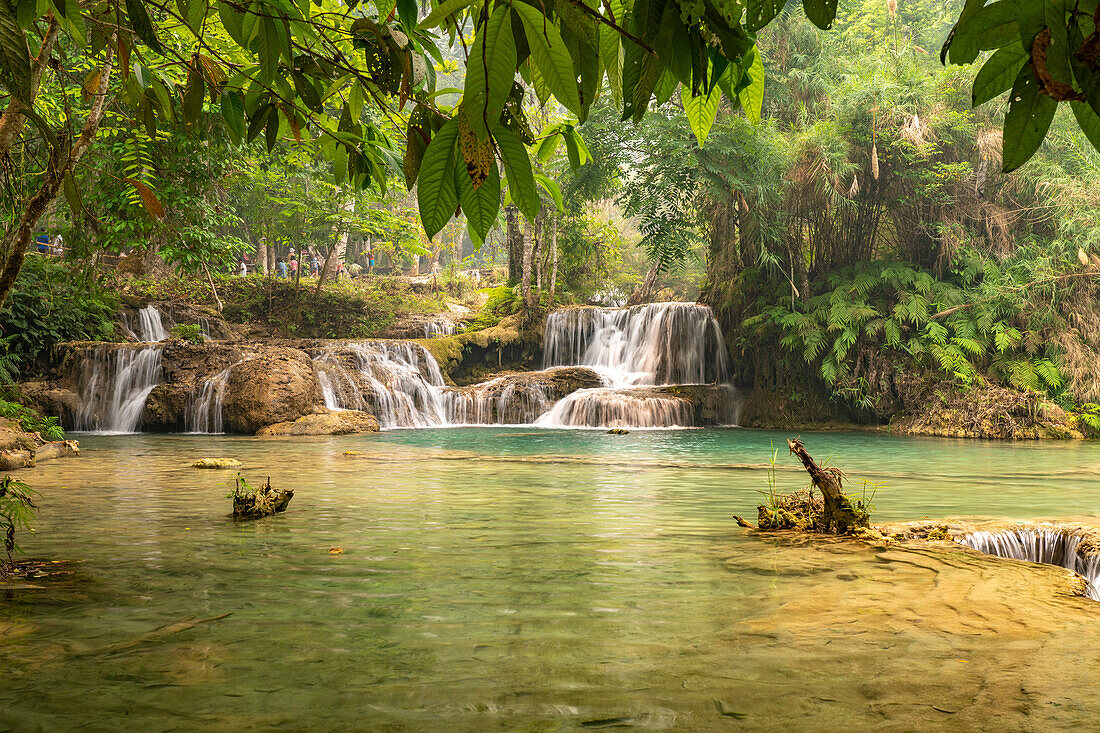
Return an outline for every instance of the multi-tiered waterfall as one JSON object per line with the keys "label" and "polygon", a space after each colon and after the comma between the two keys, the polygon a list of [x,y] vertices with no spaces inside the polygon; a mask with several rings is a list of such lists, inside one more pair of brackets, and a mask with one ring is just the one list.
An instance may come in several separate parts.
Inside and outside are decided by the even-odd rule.
{"label": "multi-tiered waterfall", "polygon": [[[723,336],[708,307],[690,303],[660,303],[621,309],[583,307],[558,310],[547,319],[542,371],[502,374],[480,383],[463,387],[448,385],[438,363],[421,343],[402,340],[310,343],[289,349],[311,360],[301,383],[318,385],[323,409],[373,412],[383,428],[494,424],[534,425],[557,427],[614,427],[661,428],[733,423],[733,393]],[[161,384],[152,418],[158,426],[177,424],[188,432],[219,433],[227,429],[223,413],[235,368],[267,352],[264,343],[233,344],[216,342],[186,348],[199,350],[198,366],[181,366],[182,346],[155,343],[167,336],[160,313],[152,305],[131,316],[125,327],[145,343],[83,346],[75,378],[80,401],[71,421],[76,429],[132,433],[140,427],[147,397]],[[177,402],[164,401],[169,392]]]}

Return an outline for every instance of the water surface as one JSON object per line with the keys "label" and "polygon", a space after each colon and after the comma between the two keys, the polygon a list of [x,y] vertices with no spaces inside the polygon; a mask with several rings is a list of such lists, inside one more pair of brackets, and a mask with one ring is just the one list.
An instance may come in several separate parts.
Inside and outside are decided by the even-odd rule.
{"label": "water surface", "polygon": [[[1098,660],[1097,605],[1063,593],[1065,571],[939,550],[879,549],[848,542],[778,540],[747,536],[729,517],[753,517],[771,452],[787,435],[741,430],[637,431],[621,437],[601,432],[497,427],[393,431],[362,437],[272,439],[201,436],[85,436],[80,459],[57,461],[20,473],[42,493],[39,533],[24,544],[31,557],[80,559],[72,579],[9,588],[0,607],[1,729],[88,729],[581,730],[611,726],[670,730],[887,728],[1048,729],[1100,720],[1089,670]],[[862,479],[877,483],[877,520],[966,515],[1095,517],[1100,510],[1100,445],[910,439],[868,434],[804,434],[810,452],[846,470],[857,493]],[[230,471],[194,471],[188,464],[207,455],[237,457],[247,478],[298,490],[286,515],[238,525],[227,518]],[[805,476],[783,449],[778,456],[780,487],[800,488]]]}

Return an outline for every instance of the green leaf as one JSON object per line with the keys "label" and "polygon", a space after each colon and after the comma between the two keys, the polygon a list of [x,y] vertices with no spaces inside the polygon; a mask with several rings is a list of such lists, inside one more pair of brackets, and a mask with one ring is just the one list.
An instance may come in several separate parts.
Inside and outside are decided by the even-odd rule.
{"label": "green leaf", "polygon": [[231,139],[235,145],[240,145],[244,137],[245,132],[244,123],[244,102],[239,92],[226,89],[222,91],[220,109]]}
{"label": "green leaf", "polygon": [[524,216],[531,220],[536,217],[541,209],[541,201],[536,190],[532,166],[527,149],[515,134],[501,125],[494,130],[494,137],[501,155],[508,183],[508,189],[512,199]]}
{"label": "green leaf", "polygon": [[562,195],[560,188],[556,182],[541,173],[535,172],[534,176],[536,180],[551,197],[555,204],[559,212],[565,212]]}
{"label": "green leaf", "polygon": [[681,97],[685,113],[692,131],[696,137],[700,146],[704,146],[715,119],[722,94],[720,87],[716,84],[712,86],[709,94],[702,93],[693,97],[689,86],[681,86]]}
{"label": "green leaf", "polygon": [[460,166],[455,166],[455,184],[462,209],[466,216],[468,224],[480,237],[483,241],[496,221],[500,206],[501,190],[500,174],[494,160],[481,184],[476,190],[467,172]]}
{"label": "green leaf", "polygon": [[835,18],[838,4],[837,0],[803,0],[803,8],[808,19],[818,27],[824,30],[829,30]]}
{"label": "green leaf", "polygon": [[149,16],[141,0],[125,0],[130,26],[149,47],[158,53],[162,54],[163,50]]}
{"label": "green leaf", "polygon": [[553,155],[562,141],[562,134],[560,128],[554,132],[547,134],[540,143],[536,154],[539,161],[545,165]]}
{"label": "green leaf", "polygon": [[756,125],[760,122],[764,92],[765,75],[761,55],[755,45],[751,52],[751,63],[744,73],[749,79],[749,83],[737,93],[738,99],[745,111],[747,118]]}
{"label": "green leaf", "polygon": [[310,110],[319,111],[322,109],[322,101],[316,90],[310,81],[301,73],[297,71],[292,71],[291,74],[294,87],[298,95]]}
{"label": "green leaf", "polygon": [[66,170],[64,175],[63,184],[64,193],[71,210],[75,217],[79,215],[83,212],[83,205],[81,193],[76,183],[71,170]]}
{"label": "green leaf", "polygon": [[580,113],[580,100],[572,62],[557,27],[534,7],[518,1],[512,7],[523,23],[526,39],[531,52],[531,60],[548,89],[560,103],[576,115]]}
{"label": "green leaf", "polygon": [[[972,23],[975,29],[974,40],[980,50],[989,50],[1003,47],[1019,37],[1018,8],[1017,0],[1000,0],[984,7],[977,13]],[[1032,0],[1024,0],[1024,4],[1029,4]],[[1041,18],[1042,10],[1040,3],[1039,10]]]}
{"label": "green leaf", "polygon": [[420,28],[430,29],[438,25],[447,17],[467,7],[472,4],[473,0],[449,0],[436,6],[428,15],[424,20],[419,23]]}
{"label": "green leaf", "polygon": [[744,26],[746,31],[753,32],[763,29],[767,25],[775,18],[785,5],[785,0],[747,0],[747,13]]}
{"label": "green leaf", "polygon": [[1071,101],[1070,106],[1081,129],[1094,148],[1100,151],[1100,117],[1090,105],[1083,101]]}
{"label": "green leaf", "polygon": [[459,156],[457,144],[459,129],[458,118],[452,118],[437,131],[424,154],[419,173],[417,189],[417,200],[423,226],[430,240],[452,219],[459,202],[455,182],[455,175]]}
{"label": "green leaf", "polygon": [[1009,109],[1005,118],[1003,138],[1003,169],[1006,173],[1016,169],[1031,158],[1044,139],[1057,107],[1057,102],[1047,95],[1040,93],[1038,84],[1029,65],[1025,66],[1018,75],[1012,90]]}
{"label": "green leaf", "polygon": [[24,34],[17,24],[14,17],[4,13],[0,18],[0,76],[9,90],[26,105],[32,104],[32,71],[29,48]]}
{"label": "green leaf", "polygon": [[465,88],[463,99],[465,112],[471,126],[480,139],[485,139],[500,117],[501,112],[512,88],[517,60],[515,43],[512,32],[510,11],[506,5],[498,5],[473,43],[466,69]]}
{"label": "green leaf", "polygon": [[396,6],[403,26],[410,31],[416,30],[417,24],[417,0],[397,0]]}
{"label": "green leaf", "polygon": [[974,22],[975,17],[985,4],[986,0],[967,0],[957,22],[950,32],[941,50],[941,63],[945,63],[949,57],[951,64],[960,65],[972,63],[977,57],[979,50],[976,39],[980,28]]}
{"label": "green leaf", "polygon": [[81,12],[79,0],[63,0],[65,5],[66,10],[64,20],[69,32],[77,46],[83,48],[86,44],[86,37],[87,33],[84,19]]}
{"label": "green leaf", "polygon": [[976,76],[973,84],[972,103],[975,107],[998,96],[1011,88],[1021,68],[1028,58],[1020,44],[1016,43],[997,50],[986,61]]}
{"label": "green leaf", "polygon": [[[606,73],[608,84],[617,108],[622,106],[622,47],[618,31],[608,25],[600,24],[600,51],[602,63]],[[617,20],[623,17],[621,0],[613,0],[609,5]]]}

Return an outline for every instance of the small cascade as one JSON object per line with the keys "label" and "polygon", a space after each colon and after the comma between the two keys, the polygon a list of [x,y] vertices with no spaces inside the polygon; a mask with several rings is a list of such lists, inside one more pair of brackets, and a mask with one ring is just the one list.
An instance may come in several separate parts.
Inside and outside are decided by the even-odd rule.
{"label": "small cascade", "polygon": [[1066,568],[1075,572],[1084,578],[1087,584],[1086,595],[1093,600],[1100,600],[1100,555],[1085,557],[1078,551],[1084,537],[1066,530],[1036,528],[990,532],[984,531],[974,532],[955,541],[982,552],[1000,557],[1047,564]]}
{"label": "small cascade", "polygon": [[149,346],[137,349],[101,347],[90,349],[84,358],[82,372],[85,377],[79,405],[75,413],[74,429],[80,431],[95,431],[125,433],[136,432],[140,424],[146,398],[162,379],[162,355],[160,347]]}
{"label": "small cascade", "polygon": [[424,324],[424,338],[432,338],[450,336],[460,332],[459,324],[448,320],[439,320],[429,322]]}
{"label": "small cascade", "polygon": [[443,376],[435,359],[419,345],[411,342],[379,342],[354,343],[327,348],[313,358],[322,389],[326,408],[366,410],[377,414],[381,427],[428,427],[448,424]]}
{"label": "small cascade", "polygon": [[190,433],[215,434],[221,434],[225,432],[223,414],[225,396],[230,374],[235,364],[205,380],[197,395],[193,395],[186,413],[186,431]]}
{"label": "small cascade", "polygon": [[168,334],[164,326],[162,315],[154,305],[149,305],[137,311],[137,318],[135,319],[127,312],[122,312],[122,325],[137,341],[149,343],[162,341],[167,338]]}
{"label": "small cascade", "polygon": [[538,425],[569,427],[604,427],[661,428],[690,427],[694,425],[694,407],[690,401],[669,395],[646,394],[641,390],[593,388],[578,390],[558,402],[551,410],[536,421]]}
{"label": "small cascade", "polygon": [[522,383],[510,377],[498,377],[470,388],[447,390],[444,394],[448,423],[456,425],[498,424],[522,425],[531,424],[550,409],[554,401],[545,388],[535,383]]}

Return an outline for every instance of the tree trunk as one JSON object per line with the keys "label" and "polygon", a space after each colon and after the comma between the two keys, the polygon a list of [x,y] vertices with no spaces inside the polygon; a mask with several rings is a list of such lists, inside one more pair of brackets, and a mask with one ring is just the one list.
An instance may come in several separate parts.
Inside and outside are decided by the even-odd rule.
{"label": "tree trunk", "polygon": [[508,263],[508,282],[513,285],[519,282],[522,276],[524,255],[524,246],[523,235],[519,222],[519,213],[517,207],[510,204],[505,209],[506,221],[505,247]]}
{"label": "tree trunk", "polygon": [[255,248],[255,261],[257,272],[264,274],[268,274],[270,270],[267,255],[268,249],[265,238],[261,237],[257,242]]}
{"label": "tree trunk", "polygon": [[644,278],[642,283],[637,286],[626,303],[628,307],[642,304],[649,301],[653,294],[657,278],[660,272],[659,262],[654,262]]}
{"label": "tree trunk", "polygon": [[549,301],[550,308],[554,305],[556,293],[556,284],[558,265],[558,248],[557,244],[558,236],[558,224],[556,213],[553,220],[553,228],[551,248],[552,250],[552,264]]}
{"label": "tree trunk", "polygon": [[[69,147],[70,136],[65,132],[56,135],[56,144],[50,146],[46,166],[37,190],[22,206],[23,211],[18,220],[6,228],[0,250],[0,307],[2,307],[18,276],[38,222],[60,191],[66,173],[73,170],[91,144],[105,112],[107,92],[110,84],[114,58],[112,52],[115,41],[113,35],[106,44],[104,61],[99,74],[99,84],[94,93],[85,123],[77,140]],[[0,120],[0,153],[6,156],[23,126],[24,120],[19,107],[14,108],[10,105]],[[53,41],[47,37],[50,43],[46,44],[35,63],[35,68],[47,58]],[[50,30],[56,39],[56,29],[51,21]]]}
{"label": "tree trunk", "polygon": [[532,276],[535,242],[537,235],[537,218],[535,222],[528,223],[523,240],[523,250],[521,284],[521,295],[523,299],[526,316],[525,320],[530,318],[535,306],[534,295],[532,288]]}
{"label": "tree trunk", "polygon": [[[350,234],[350,223],[346,222],[342,232],[338,235],[334,245],[330,250],[318,279],[318,293],[322,283],[326,280],[334,277],[336,272],[336,264],[343,260]],[[351,196],[341,207],[342,211],[348,214],[355,214],[355,199]]]}

